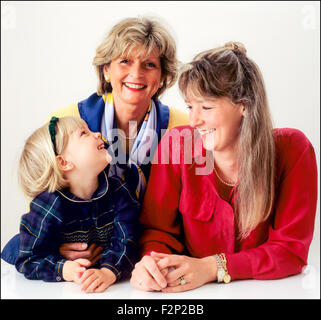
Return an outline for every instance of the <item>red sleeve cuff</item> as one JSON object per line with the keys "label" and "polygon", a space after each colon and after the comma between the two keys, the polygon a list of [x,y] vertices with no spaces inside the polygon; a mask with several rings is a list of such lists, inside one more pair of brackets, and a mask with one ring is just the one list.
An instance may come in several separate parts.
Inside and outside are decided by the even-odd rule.
{"label": "red sleeve cuff", "polygon": [[228,272],[231,277],[232,280],[237,279],[246,279],[253,278],[251,264],[250,260],[247,256],[245,252],[239,252],[237,253],[232,253],[228,254],[228,253],[225,254],[227,262],[227,268]]}

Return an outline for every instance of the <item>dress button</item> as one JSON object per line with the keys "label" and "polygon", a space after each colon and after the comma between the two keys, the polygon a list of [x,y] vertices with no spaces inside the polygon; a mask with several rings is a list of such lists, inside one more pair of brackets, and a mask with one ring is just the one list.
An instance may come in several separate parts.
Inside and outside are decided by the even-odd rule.
{"label": "dress button", "polygon": [[56,279],[57,281],[61,281],[61,277],[59,276],[57,276]]}

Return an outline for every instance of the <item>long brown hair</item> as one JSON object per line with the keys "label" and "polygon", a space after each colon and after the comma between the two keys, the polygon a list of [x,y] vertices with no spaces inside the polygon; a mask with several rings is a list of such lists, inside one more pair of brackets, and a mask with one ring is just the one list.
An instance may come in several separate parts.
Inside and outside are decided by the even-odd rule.
{"label": "long brown hair", "polygon": [[246,49],[242,43],[230,42],[221,47],[206,51],[199,54],[183,69],[179,79],[179,89],[185,95],[188,88],[192,88],[195,94],[205,97],[227,97],[235,104],[241,103],[245,106],[246,112],[241,125],[238,152],[239,183],[237,187],[238,195],[236,202],[236,218],[240,238],[245,238],[261,222],[267,219],[271,213],[275,194],[274,184],[275,168],[275,148],[273,134],[273,127],[266,94],[263,78],[258,66],[246,55]]}

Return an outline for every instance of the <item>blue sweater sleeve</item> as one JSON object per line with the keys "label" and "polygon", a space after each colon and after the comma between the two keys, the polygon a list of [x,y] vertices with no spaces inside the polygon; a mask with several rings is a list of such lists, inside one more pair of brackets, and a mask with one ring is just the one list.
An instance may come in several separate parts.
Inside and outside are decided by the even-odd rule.
{"label": "blue sweater sleeve", "polygon": [[101,267],[105,267],[111,270],[116,276],[117,280],[129,277],[139,257],[138,241],[141,233],[141,226],[139,222],[140,206],[139,202],[133,197],[128,188],[127,184],[116,177],[108,178],[114,187],[113,198],[115,203],[114,214],[114,228],[110,247],[105,249],[102,254],[100,262]]}
{"label": "blue sweater sleeve", "polygon": [[62,268],[65,261],[59,253],[58,241],[59,231],[62,222],[59,216],[59,209],[60,205],[59,196],[53,193],[44,192],[31,201],[30,206],[30,212],[22,216],[20,226],[20,242],[19,255],[15,263],[16,269],[29,279],[35,279],[47,281],[59,281],[63,280],[62,273]]}

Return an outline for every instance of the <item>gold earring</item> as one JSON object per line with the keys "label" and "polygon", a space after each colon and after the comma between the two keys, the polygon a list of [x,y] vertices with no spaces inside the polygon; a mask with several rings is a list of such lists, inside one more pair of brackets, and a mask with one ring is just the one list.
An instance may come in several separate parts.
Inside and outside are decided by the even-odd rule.
{"label": "gold earring", "polygon": [[160,89],[163,85],[163,82],[161,82],[159,86]]}
{"label": "gold earring", "polygon": [[104,75],[105,81],[109,83],[110,81],[110,76],[108,75]]}

